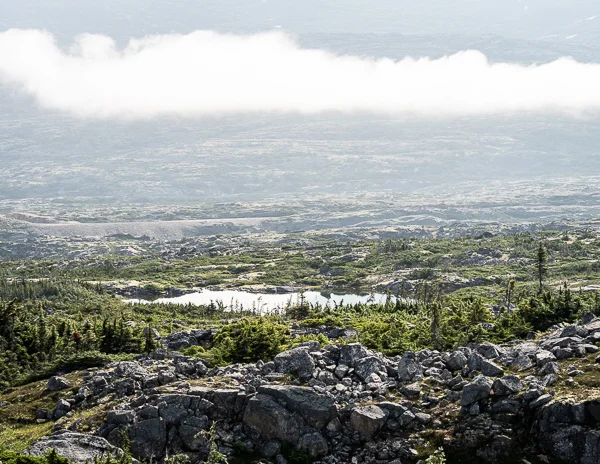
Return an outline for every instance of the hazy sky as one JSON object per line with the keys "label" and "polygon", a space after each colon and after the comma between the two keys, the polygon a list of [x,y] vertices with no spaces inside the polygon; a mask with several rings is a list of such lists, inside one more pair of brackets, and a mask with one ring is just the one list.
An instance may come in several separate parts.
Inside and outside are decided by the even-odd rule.
{"label": "hazy sky", "polygon": [[[334,55],[321,50],[317,40],[312,50],[298,46],[294,34],[306,32],[384,32],[475,35],[492,33],[506,36],[572,44],[581,39],[586,46],[600,45],[600,5],[597,0],[343,0],[319,1],[275,0],[112,0],[84,3],[74,0],[4,0],[0,2],[0,91],[16,88],[33,97],[40,107],[85,117],[140,119],[163,115],[188,116],[264,112],[312,114],[325,112],[434,115],[447,116],[527,112],[557,112],[571,114],[595,112],[600,108],[599,64],[579,63],[567,57],[554,62],[523,66],[511,63],[491,63],[476,49],[437,59],[411,55],[411,51],[385,59],[371,59],[367,56]],[[439,35],[432,43],[444,43]]]}
{"label": "hazy sky", "polygon": [[174,34],[133,39],[121,50],[109,36],[82,34],[67,48],[58,48],[51,34],[40,30],[13,30],[0,33],[0,83],[14,86],[35,97],[42,107],[85,117],[145,118],[163,115],[194,116],[198,115],[267,112],[312,114],[327,112],[364,112],[395,115],[407,114],[443,116],[530,112],[547,112],[580,113],[600,110],[600,64],[585,64],[566,58],[547,64],[526,66],[503,63],[490,64],[484,55],[477,51],[466,51],[439,59],[370,59],[351,56],[337,56],[317,49],[303,49],[287,34],[281,31],[248,35],[230,35],[201,30],[185,35]]}
{"label": "hazy sky", "polygon": [[278,26],[297,33],[318,32],[335,32],[429,34],[451,33],[468,34],[495,34],[514,38],[567,40],[600,45],[600,19],[589,20],[600,14],[600,3],[596,0],[329,0],[93,0],[1,0],[0,5],[0,30],[14,27],[47,29],[63,40],[71,40],[74,35],[85,32],[107,34],[119,41],[154,33],[185,33],[200,29],[212,29],[222,32],[254,32],[268,30]]}

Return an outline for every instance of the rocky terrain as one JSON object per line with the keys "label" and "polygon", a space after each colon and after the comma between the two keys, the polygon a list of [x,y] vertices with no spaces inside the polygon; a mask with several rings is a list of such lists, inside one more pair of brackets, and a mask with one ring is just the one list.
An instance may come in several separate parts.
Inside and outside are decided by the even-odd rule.
{"label": "rocky terrain", "polygon": [[261,462],[386,463],[408,463],[420,461],[442,446],[449,462],[555,462],[579,464],[597,464],[600,451],[600,371],[596,357],[600,335],[600,320],[590,315],[574,325],[560,325],[541,337],[500,346],[489,343],[475,344],[449,352],[425,350],[391,358],[369,350],[357,343],[339,343],[346,334],[344,329],[321,327],[320,332],[339,342],[322,345],[312,340],[279,354],[272,360],[210,368],[199,359],[185,356],[176,350],[209,343],[214,332],[199,329],[170,335],[162,340],[165,347],[132,360],[86,370],[77,385],[63,377],[51,377],[45,388],[56,392],[56,408],[37,410],[37,422],[54,421],[53,434],[34,443],[28,452],[38,456],[53,448],[76,464],[103,453],[120,454],[126,436],[134,459],[156,462],[183,452],[195,462],[206,460],[211,447],[229,458],[230,462]]}

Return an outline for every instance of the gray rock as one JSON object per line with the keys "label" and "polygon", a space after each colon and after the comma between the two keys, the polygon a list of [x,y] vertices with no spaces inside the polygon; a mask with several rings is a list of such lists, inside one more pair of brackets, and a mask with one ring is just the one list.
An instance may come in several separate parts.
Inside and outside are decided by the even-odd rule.
{"label": "gray rock", "polygon": [[552,386],[559,380],[559,376],[556,374],[548,374],[543,378],[541,383],[544,387],[548,387]]}
{"label": "gray rock", "polygon": [[549,394],[545,394],[534,400],[529,404],[529,407],[533,409],[540,407],[552,401],[552,396]]}
{"label": "gray rock", "polygon": [[482,374],[486,376],[495,377],[502,376],[504,373],[503,369],[499,366],[491,361],[487,359],[482,359],[481,364],[481,370]]}
{"label": "gray rock", "polygon": [[527,402],[533,401],[540,397],[542,394],[542,389],[538,388],[531,388],[525,392],[523,396],[523,400]]}
{"label": "gray rock", "polygon": [[206,436],[201,433],[209,428],[210,422],[207,416],[203,415],[201,416],[192,416],[184,419],[178,429],[179,435],[182,441],[189,450],[196,451],[204,450],[208,448],[208,440]]}
{"label": "gray rock", "polygon": [[321,382],[322,382],[326,385],[336,385],[338,382],[338,380],[333,373],[329,371],[323,370],[318,375],[317,379]]}
{"label": "gray rock", "polygon": [[341,422],[338,417],[329,422],[326,427],[326,432],[327,436],[331,437],[335,437],[341,434],[343,427]]}
{"label": "gray rock", "polygon": [[506,396],[520,392],[523,388],[523,385],[517,376],[509,375],[494,381],[492,388],[494,396]]}
{"label": "gray rock", "polygon": [[507,398],[505,397],[496,402],[492,406],[492,412],[497,413],[506,413],[513,414],[518,412],[521,408],[521,403],[514,399]]}
{"label": "gray rock", "polygon": [[347,340],[358,337],[358,333],[355,329],[349,328],[333,328],[328,331],[327,336],[332,340],[336,340],[340,338]]}
{"label": "gray rock", "polygon": [[109,411],[107,415],[107,423],[117,425],[125,425],[129,424],[133,422],[135,416],[133,411],[123,410],[115,410],[113,411]]}
{"label": "gray rock", "polygon": [[67,389],[67,388],[71,387],[71,382],[67,379],[63,377],[59,376],[53,376],[48,380],[46,388],[51,391],[55,391]]}
{"label": "gray rock", "polygon": [[175,382],[177,378],[175,372],[170,370],[162,370],[158,372],[158,381],[160,385],[164,385]]}
{"label": "gray rock", "polygon": [[387,419],[388,413],[381,408],[375,405],[370,405],[366,406],[359,406],[353,409],[350,418],[350,423],[353,429],[366,436],[370,437],[380,430],[384,425]]}
{"label": "gray rock", "polygon": [[268,395],[286,403],[287,409],[302,416],[307,423],[316,429],[320,429],[337,416],[337,409],[332,399],[326,396],[320,395],[314,392],[311,388],[295,386],[281,385],[267,385],[259,387],[258,392],[261,394]]}
{"label": "gray rock", "polygon": [[546,340],[542,341],[540,345],[543,349],[552,351],[553,348],[567,348],[572,345],[580,345],[584,340],[580,337],[561,337],[559,338],[550,338]]}
{"label": "gray rock", "polygon": [[145,460],[155,460],[164,455],[167,439],[166,426],[165,421],[161,418],[155,418],[138,422],[129,428],[129,436],[132,454],[136,459]]}
{"label": "gray rock", "polygon": [[481,369],[481,364],[484,358],[481,354],[475,352],[470,355],[469,355],[467,363],[468,370],[471,372],[476,371],[480,371]]}
{"label": "gray rock", "polygon": [[519,371],[523,371],[528,369],[534,366],[534,364],[530,358],[530,357],[524,354],[520,354],[512,361],[511,365],[512,367],[516,367]]}
{"label": "gray rock", "polygon": [[432,416],[431,415],[419,412],[415,414],[415,418],[421,423],[423,424],[427,424],[431,422],[432,418]]}
{"label": "gray rock", "polygon": [[419,398],[419,397],[421,393],[421,389],[420,385],[416,382],[411,384],[406,385],[401,388],[401,393],[405,396],[410,399],[414,399]]}
{"label": "gray rock", "polygon": [[53,449],[62,457],[69,459],[72,464],[84,464],[87,462],[93,462],[94,458],[98,456],[110,454],[114,456],[123,456],[123,451],[119,448],[113,446],[104,438],[66,431],[60,431],[48,437],[45,437],[36,442],[29,448],[28,453],[33,456],[43,456],[48,452]]}
{"label": "gray rock", "polygon": [[119,377],[124,377],[131,378],[137,380],[141,380],[149,375],[148,371],[138,364],[139,363],[128,361],[119,362],[115,370],[115,374]]}
{"label": "gray rock", "polygon": [[540,351],[536,353],[536,364],[538,367],[542,367],[546,365],[547,363],[556,361],[556,357],[550,351],[544,350],[540,350]]}
{"label": "gray rock", "polygon": [[384,369],[383,363],[376,357],[372,356],[368,356],[359,360],[355,363],[355,372],[361,380],[365,381],[370,376]]}
{"label": "gray rock", "polygon": [[599,351],[600,349],[599,347],[593,344],[584,344],[580,347],[585,349],[586,353],[595,353]]}
{"label": "gray rock", "polygon": [[314,432],[303,435],[298,442],[298,448],[302,449],[308,452],[311,457],[317,457],[322,456],[328,453],[328,444],[326,440],[321,433],[317,432]]}
{"label": "gray rock", "polygon": [[64,399],[60,399],[57,403],[53,413],[53,416],[55,420],[59,419],[65,416],[71,409],[71,404],[65,400]]}
{"label": "gray rock", "polygon": [[467,408],[468,410],[468,414],[474,416],[478,415],[481,413],[481,409],[479,403],[476,403],[478,402],[472,404]]}
{"label": "gray rock", "polygon": [[567,337],[572,337],[576,336],[581,337],[585,337],[587,336],[589,331],[586,327],[579,325],[574,325],[564,328],[560,335],[560,337],[564,338]]}
{"label": "gray rock", "polygon": [[261,445],[260,450],[261,454],[266,457],[269,458],[273,457],[279,454],[281,450],[281,445],[278,441],[274,440],[267,440]]}
{"label": "gray rock", "polygon": [[[579,426],[570,426],[557,431],[548,436],[547,441],[552,456],[561,462],[576,463],[580,463],[581,442],[583,441],[583,429]],[[596,456],[594,463],[597,463],[598,456]]]}
{"label": "gray rock", "polygon": [[446,363],[447,369],[452,372],[460,370],[467,364],[467,358],[463,352],[459,351],[454,351],[449,357]]}
{"label": "gray rock", "polygon": [[382,402],[377,405],[388,412],[390,418],[396,419],[398,418],[407,411],[406,407],[400,404],[391,402]]}
{"label": "gray rock", "polygon": [[503,355],[503,350],[497,345],[487,342],[485,342],[477,347],[477,352],[487,359],[493,359],[498,358],[502,353]]}
{"label": "gray rock", "polygon": [[550,362],[546,364],[545,364],[543,368],[539,371],[539,374],[545,376],[551,374],[558,374],[561,370],[559,365],[555,362]]}
{"label": "gray rock", "polygon": [[361,344],[357,343],[352,343],[340,346],[340,354],[339,363],[350,367],[354,367],[357,361],[366,357],[369,356],[368,351]]}
{"label": "gray rock", "polygon": [[482,375],[480,375],[464,387],[463,390],[461,400],[461,406],[464,407],[469,406],[479,401],[488,399],[490,395],[493,383],[492,380]]}
{"label": "gray rock", "polygon": [[296,374],[301,379],[306,380],[310,379],[315,368],[315,362],[306,349],[298,348],[279,353],[274,359],[275,369],[278,373],[291,374]]}
{"label": "gray rock", "polygon": [[600,431],[596,431],[592,430],[587,432],[585,436],[585,441],[583,455],[580,462],[582,464],[598,464],[598,458],[600,455]]}
{"label": "gray rock", "polygon": [[411,352],[406,352],[403,357],[399,360],[398,365],[398,380],[402,382],[407,382],[415,380],[420,380],[423,376],[423,369],[421,365],[417,362],[415,358],[415,354]]}
{"label": "gray rock", "polygon": [[345,365],[341,364],[337,366],[334,372],[335,376],[339,379],[343,379],[344,377],[347,373],[349,369],[349,367]]}
{"label": "gray rock", "polygon": [[399,416],[398,421],[400,425],[400,426],[405,427],[412,423],[412,421],[416,419],[415,415],[410,411],[408,410]]}
{"label": "gray rock", "polygon": [[289,411],[280,404],[273,397],[261,393],[250,399],[244,413],[243,420],[245,424],[257,430],[266,438],[279,440],[291,443],[297,443],[301,436],[309,432],[309,430],[300,416]]}
{"label": "gray rock", "polygon": [[556,359],[560,360],[564,360],[573,357],[575,353],[574,353],[573,349],[569,348],[556,347],[552,349],[552,352],[556,358]]}

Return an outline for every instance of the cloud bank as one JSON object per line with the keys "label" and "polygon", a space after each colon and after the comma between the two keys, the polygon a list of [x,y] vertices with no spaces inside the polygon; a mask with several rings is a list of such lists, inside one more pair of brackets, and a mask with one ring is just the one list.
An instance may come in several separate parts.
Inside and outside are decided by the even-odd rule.
{"label": "cloud bank", "polygon": [[578,113],[600,110],[600,64],[584,64],[565,57],[549,64],[526,66],[504,63],[491,64],[479,51],[466,51],[438,59],[369,59],[353,56],[337,56],[321,50],[301,48],[291,37],[280,31],[246,36],[226,35],[210,31],[199,31],[185,35],[162,35],[133,39],[121,50],[110,37],[87,34],[78,37],[67,51],[59,48],[52,35],[44,31],[11,29],[0,34],[0,83],[18,86],[37,100],[40,106],[84,117],[109,118],[148,118],[164,115],[192,116],[214,114],[269,112],[313,114],[327,112],[365,112],[396,115],[451,116],[525,112],[551,112]]}

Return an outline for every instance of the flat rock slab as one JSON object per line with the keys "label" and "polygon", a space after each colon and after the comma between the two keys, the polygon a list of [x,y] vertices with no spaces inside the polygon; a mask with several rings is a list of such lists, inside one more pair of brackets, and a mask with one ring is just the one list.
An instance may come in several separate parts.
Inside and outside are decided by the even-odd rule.
{"label": "flat rock slab", "polygon": [[337,416],[337,409],[332,399],[328,397],[318,394],[311,388],[295,386],[274,385],[262,386],[258,388],[259,393],[271,396],[275,399],[286,402],[286,408],[292,412],[299,414],[309,425],[317,429],[321,429],[329,422]]}
{"label": "flat rock slab", "polygon": [[94,458],[102,455],[111,454],[115,456],[120,456],[124,453],[121,449],[111,445],[107,440],[101,437],[94,436],[71,432],[62,431],[48,437],[43,438],[33,444],[27,452],[33,456],[43,456],[49,451],[53,449],[62,457],[69,459],[72,464],[84,464],[87,462],[93,462]]}
{"label": "flat rock slab", "polygon": [[388,412],[376,405],[369,405],[367,406],[360,406],[355,408],[351,413],[350,420],[351,425],[355,430],[364,435],[369,437],[373,435],[382,428],[386,421],[388,416]]}

